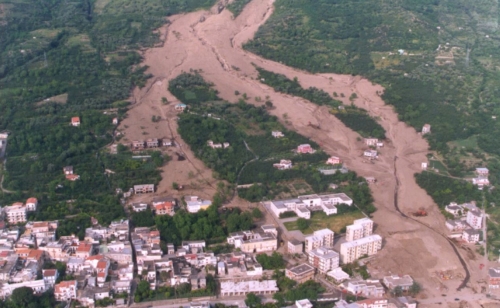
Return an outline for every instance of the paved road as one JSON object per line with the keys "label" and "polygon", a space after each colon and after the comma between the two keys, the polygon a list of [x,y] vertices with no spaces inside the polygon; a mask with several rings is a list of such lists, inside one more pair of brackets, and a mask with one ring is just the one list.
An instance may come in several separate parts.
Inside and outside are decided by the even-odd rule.
{"label": "paved road", "polygon": [[[246,308],[244,301],[246,297],[244,296],[239,296],[235,297],[224,297],[217,300],[213,300],[209,301],[212,307],[217,303],[221,303],[226,305],[227,306],[235,306],[243,308]],[[156,302],[151,302],[152,306],[156,308],[177,308],[182,307],[189,308],[191,304],[187,303],[182,304],[176,303],[178,304],[158,305],[154,303]],[[274,301],[271,296],[267,296],[267,297],[260,296],[262,300],[262,303],[273,302],[275,302]],[[206,301],[202,301],[200,302],[206,303]],[[197,302],[195,301],[193,300],[193,302]]]}
{"label": "paved road", "polygon": [[[500,300],[499,300],[495,298],[488,298],[485,293],[477,293],[475,294],[465,294],[463,295],[455,294],[455,296],[450,295],[418,300],[419,305],[426,305],[444,303],[458,302],[463,300],[464,301],[473,302],[471,303],[476,303],[481,300],[488,300],[495,301],[499,302],[499,306],[500,304]],[[458,300],[454,299],[458,298]]]}

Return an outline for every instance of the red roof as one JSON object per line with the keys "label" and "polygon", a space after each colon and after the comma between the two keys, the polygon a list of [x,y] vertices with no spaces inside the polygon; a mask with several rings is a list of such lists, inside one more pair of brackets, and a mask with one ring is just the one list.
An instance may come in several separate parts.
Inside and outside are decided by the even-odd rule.
{"label": "red roof", "polygon": [[72,281],[62,281],[58,284],[55,285],[55,293],[60,293],[63,291],[60,289],[64,288],[68,288],[72,286],[76,286],[76,281],[74,280],[70,280]]}
{"label": "red roof", "polygon": [[55,269],[45,269],[47,270],[43,270],[43,276],[48,277],[56,276],[57,270]]}
{"label": "red roof", "polygon": [[158,210],[167,210],[171,211],[174,206],[172,203],[173,202],[166,202],[159,204],[155,205],[155,209]]}
{"label": "red roof", "polygon": [[92,246],[90,243],[83,242],[79,244],[77,250],[75,251],[80,252],[89,252],[91,250]]}
{"label": "red roof", "polygon": [[102,273],[98,273],[97,276],[100,277],[106,277],[106,273],[100,272]]}
{"label": "red roof", "polygon": [[87,260],[102,260],[104,257],[101,255],[93,255],[95,256],[90,256],[85,259]]}
{"label": "red roof", "polygon": [[74,181],[78,179],[79,177],[79,175],[72,174],[68,174],[67,176],[66,174],[66,179],[71,180],[69,181]]}
{"label": "red roof", "polygon": [[78,117],[72,117],[71,121],[72,123],[76,123],[80,122],[80,118]]}
{"label": "red roof", "polygon": [[107,262],[105,261],[100,261],[97,263],[97,267],[95,268],[100,269],[106,269],[107,265]]}
{"label": "red roof", "polygon": [[43,256],[43,252],[42,250],[34,249],[30,251],[28,255],[28,258],[33,258],[38,260],[39,259]]}
{"label": "red roof", "polygon": [[32,198],[28,198],[26,202],[27,203],[34,203],[36,204],[38,202],[37,199],[38,198],[30,197]]}

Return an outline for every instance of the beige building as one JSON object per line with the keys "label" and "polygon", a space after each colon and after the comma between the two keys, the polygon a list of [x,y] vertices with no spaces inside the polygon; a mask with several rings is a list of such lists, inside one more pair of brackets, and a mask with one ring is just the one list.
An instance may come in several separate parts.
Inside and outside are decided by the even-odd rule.
{"label": "beige building", "polygon": [[10,206],[8,206],[4,207],[4,212],[8,222],[11,224],[14,224],[26,222],[26,218],[27,210],[25,206],[22,203],[18,202]]}
{"label": "beige building", "polygon": [[328,229],[322,229],[316,231],[311,235],[305,237],[305,251],[306,253],[314,249],[321,247],[333,247],[334,239],[334,232]]}
{"label": "beige building", "polygon": [[382,245],[382,236],[374,234],[354,241],[346,242],[341,244],[340,253],[340,257],[343,264],[350,263],[356,260],[365,255],[374,255],[381,249]]}
{"label": "beige building", "polygon": [[233,245],[238,248],[243,252],[252,253],[268,251],[273,251],[278,248],[277,233],[277,229],[273,226],[266,225],[261,227],[261,230],[257,231],[241,231],[230,233],[227,239],[228,244]]}
{"label": "beige building", "polygon": [[309,280],[313,279],[315,272],[315,268],[312,266],[306,263],[304,263],[291,268],[285,270],[285,273],[286,277],[295,281],[298,283],[303,283]]}
{"label": "beige building", "polygon": [[308,260],[309,264],[317,268],[320,273],[326,273],[339,267],[339,254],[331,249],[324,247],[319,247],[319,248],[309,251],[308,256]]}
{"label": "beige building", "polygon": [[352,241],[356,240],[372,235],[373,231],[373,222],[371,219],[367,218],[364,218],[355,220],[353,224],[346,227],[346,241]]}

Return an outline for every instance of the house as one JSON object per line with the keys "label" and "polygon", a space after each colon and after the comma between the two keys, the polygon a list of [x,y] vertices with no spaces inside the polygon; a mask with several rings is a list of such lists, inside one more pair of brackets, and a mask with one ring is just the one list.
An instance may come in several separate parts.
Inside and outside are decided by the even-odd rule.
{"label": "house", "polygon": [[375,150],[366,150],[363,155],[368,158],[373,159],[377,158],[378,154],[379,153]]}
{"label": "house", "polygon": [[174,215],[174,204],[171,202],[166,202],[162,203],[154,205],[155,213],[157,215]]}
{"label": "house", "polygon": [[350,277],[347,273],[343,271],[341,267],[338,267],[328,272],[327,275],[328,277],[332,278],[335,282],[340,283],[340,282],[344,281]]}
{"label": "house", "polygon": [[42,270],[42,276],[44,281],[47,286],[53,287],[55,284],[59,276],[58,273],[57,269],[46,269]]}
{"label": "house", "polygon": [[488,272],[488,287],[491,288],[496,289],[500,288],[500,268],[490,268]]}
{"label": "house", "polygon": [[204,200],[197,196],[185,196],[184,200],[186,203],[187,211],[191,213],[196,213],[201,210],[206,210],[212,203],[212,201],[208,200]]}
{"label": "house", "polygon": [[63,168],[63,172],[65,175],[69,175],[73,174],[73,166],[66,166]]}
{"label": "house", "polygon": [[79,258],[86,258],[92,255],[92,244],[87,242],[81,242],[76,249],[75,254],[76,257]]}
{"label": "house", "polygon": [[208,140],[207,143],[207,145],[213,149],[219,148],[223,148],[223,147],[222,143],[215,143],[211,140]]}
{"label": "house", "polygon": [[54,286],[54,291],[55,299],[58,301],[67,301],[78,298],[77,297],[77,284],[76,280],[73,280],[69,281],[63,281],[59,283]]}
{"label": "house", "polygon": [[385,276],[382,280],[383,284],[390,290],[392,290],[396,288],[396,287],[400,287],[403,291],[408,291],[413,284],[413,279],[408,275],[400,276],[396,275],[393,275],[389,276]]}
{"label": "house", "polygon": [[344,282],[341,287],[354,294],[360,295],[364,297],[380,298],[384,295],[385,291],[383,286],[379,280],[369,279],[365,280],[359,279],[352,279]]}
{"label": "house", "polygon": [[426,162],[422,162],[421,165],[421,169],[423,170],[427,170],[428,166],[428,163]]}
{"label": "house", "polygon": [[300,241],[296,239],[292,239],[288,241],[287,246],[287,250],[289,254],[299,254],[303,252],[303,246],[304,246],[303,242]]}
{"label": "house", "polygon": [[112,119],[112,123],[113,125],[117,125],[119,123],[118,118],[117,119],[116,117]]}
{"label": "house", "polygon": [[72,174],[68,174],[70,175],[66,175],[65,178],[70,181],[75,181],[81,178],[80,177],[79,175]]}
{"label": "house", "polygon": [[284,137],[284,134],[280,131],[272,131],[272,136],[275,138],[280,138]]}
{"label": "house", "polygon": [[367,183],[372,183],[370,184],[375,183],[376,183],[376,178],[374,177],[365,177],[365,179]]}
{"label": "house", "polygon": [[480,238],[480,232],[479,230],[469,229],[465,229],[467,230],[463,230],[462,237],[462,239],[468,243],[475,243],[479,242]]}
{"label": "house", "polygon": [[471,210],[467,212],[466,221],[473,229],[481,229],[482,227],[483,219],[483,215],[481,211],[479,210]]}
{"label": "house", "polygon": [[177,111],[184,111],[187,107],[187,105],[180,103],[178,104],[176,104],[174,108]]}
{"label": "house", "polygon": [[382,142],[378,142],[377,141],[376,146],[379,148],[384,146],[384,143]]}
{"label": "house", "polygon": [[132,147],[136,149],[144,148],[145,146],[145,142],[142,140],[137,140],[132,142]]}
{"label": "house", "polygon": [[483,168],[476,168],[476,174],[479,176],[485,176],[487,177],[489,173],[489,170],[487,168],[481,167]]}
{"label": "house", "polygon": [[228,148],[230,145],[230,143],[226,142],[223,143],[223,148]]}
{"label": "house", "polygon": [[272,232],[267,232],[263,231],[241,231],[230,233],[227,239],[228,244],[233,245],[238,248],[243,252],[250,253],[262,252],[267,251],[275,251],[278,247],[278,243],[276,233]]}
{"label": "house", "polygon": [[458,220],[447,220],[446,222],[446,226],[451,232],[460,231],[461,231],[469,227],[465,221],[456,219]]}
{"label": "house", "polygon": [[464,212],[462,206],[461,206],[454,202],[453,202],[448,205],[445,206],[445,211],[449,213],[450,213],[456,217],[459,216]]}
{"label": "house", "polygon": [[365,138],[364,140],[366,145],[369,146],[376,146],[379,141],[377,138]]}
{"label": "house", "polygon": [[255,280],[251,280],[249,281],[241,281],[237,282],[229,281],[222,281],[220,284],[220,294],[222,297],[229,296],[245,296],[250,293],[253,293],[257,295],[266,295],[273,294],[279,291],[277,285],[276,280],[261,280],[263,281]]}
{"label": "house", "polygon": [[310,144],[302,144],[297,147],[297,153],[302,154],[311,154],[315,152],[315,151],[311,146]]}
{"label": "house", "polygon": [[295,301],[295,306],[298,308],[313,308],[313,306],[309,299],[301,299],[303,300],[299,300]]}
{"label": "house", "polygon": [[327,247],[319,247],[308,252],[308,262],[313,266],[318,269],[319,272],[324,274],[339,267],[339,254],[331,249]]}
{"label": "house", "polygon": [[286,160],[282,159],[281,161],[280,159],[280,163],[277,163],[273,164],[273,167],[279,170],[284,170],[293,168],[292,167],[292,161],[290,160]]}
{"label": "house", "polygon": [[148,148],[155,148],[159,146],[159,140],[156,138],[146,139],[146,144]]}
{"label": "house", "polygon": [[147,210],[148,206],[148,204],[144,203],[132,203],[132,208],[134,212],[141,212]]}
{"label": "house", "polygon": [[29,211],[36,211],[37,205],[38,205],[38,201],[37,198],[31,197],[32,198],[28,198],[26,202],[26,210]]}
{"label": "house", "polygon": [[14,205],[4,207],[3,210],[8,222],[11,224],[14,224],[26,222],[27,210],[25,206],[21,202],[17,202],[13,204]]}
{"label": "house", "polygon": [[140,185],[134,185],[133,189],[135,194],[152,193],[154,192],[154,184],[142,184]]}
{"label": "house", "polygon": [[71,121],[71,125],[75,127],[76,127],[80,126],[81,122],[80,124],[80,118],[78,117],[72,117]]}
{"label": "house", "polygon": [[285,275],[286,277],[295,281],[298,283],[303,283],[314,278],[315,272],[315,268],[309,264],[305,263],[304,263],[285,270]]}
{"label": "house", "polygon": [[327,161],[326,164],[335,165],[341,164],[342,162],[340,158],[335,156],[331,156]]}
{"label": "house", "polygon": [[422,129],[422,135],[424,135],[430,133],[431,133],[431,125],[429,124],[425,124]]}
{"label": "house", "polygon": [[173,145],[173,144],[172,140],[165,138],[163,138],[162,141],[162,146],[168,147]]}
{"label": "house", "polygon": [[483,176],[478,176],[480,177],[474,178],[472,180],[473,185],[479,186],[477,187],[481,190],[482,190],[484,186],[489,186],[490,184],[489,180],[488,178]]}

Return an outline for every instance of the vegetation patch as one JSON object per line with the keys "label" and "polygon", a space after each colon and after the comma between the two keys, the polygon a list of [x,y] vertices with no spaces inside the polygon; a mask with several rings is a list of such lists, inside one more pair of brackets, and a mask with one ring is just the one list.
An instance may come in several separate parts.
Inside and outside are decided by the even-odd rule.
{"label": "vegetation patch", "polygon": [[232,12],[235,18],[242,12],[245,7],[251,0],[234,0],[233,2],[228,5],[227,4],[227,9]]}
{"label": "vegetation patch", "polygon": [[[360,211],[353,207],[352,211],[348,211],[339,213],[334,215],[327,216],[324,212],[318,211],[312,212],[311,219],[307,221],[310,223],[308,227],[302,231],[297,222],[298,221],[286,222],[284,224],[288,231],[296,230],[300,230],[305,234],[310,234],[317,230],[327,228],[337,233],[345,233],[345,226],[352,224],[354,220],[365,217]],[[336,208],[347,207],[347,205],[340,205]]]}

